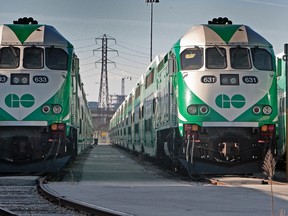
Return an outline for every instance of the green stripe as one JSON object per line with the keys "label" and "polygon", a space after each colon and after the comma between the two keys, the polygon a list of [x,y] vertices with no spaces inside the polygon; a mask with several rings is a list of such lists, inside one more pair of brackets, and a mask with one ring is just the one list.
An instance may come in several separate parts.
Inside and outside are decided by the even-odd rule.
{"label": "green stripe", "polygon": [[15,34],[21,43],[23,44],[26,40],[34,31],[40,27],[42,26],[40,25],[19,25],[21,24],[12,25],[8,24],[10,25],[7,25]]}
{"label": "green stripe", "polygon": [[219,35],[226,43],[227,44],[235,33],[241,26],[242,25],[205,25]]}

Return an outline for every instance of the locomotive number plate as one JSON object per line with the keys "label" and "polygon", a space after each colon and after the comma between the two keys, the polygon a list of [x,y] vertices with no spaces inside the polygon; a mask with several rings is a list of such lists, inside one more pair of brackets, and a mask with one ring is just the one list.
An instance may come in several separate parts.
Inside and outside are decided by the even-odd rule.
{"label": "locomotive number plate", "polygon": [[202,76],[201,78],[201,82],[204,83],[215,83],[217,80],[216,76]]}
{"label": "locomotive number plate", "polygon": [[37,83],[48,83],[49,80],[48,77],[44,76],[34,76],[33,79],[34,82]]}
{"label": "locomotive number plate", "polygon": [[249,84],[254,84],[258,83],[258,78],[254,76],[245,76],[242,78],[244,83]]}

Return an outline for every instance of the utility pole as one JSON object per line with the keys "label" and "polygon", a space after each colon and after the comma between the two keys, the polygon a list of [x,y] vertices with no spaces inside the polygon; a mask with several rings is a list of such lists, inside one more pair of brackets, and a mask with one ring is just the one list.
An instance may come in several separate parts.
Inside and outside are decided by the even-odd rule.
{"label": "utility pole", "polygon": [[159,0],[145,0],[145,3],[149,4],[148,3],[152,4],[151,5],[150,12],[151,13],[150,18],[151,23],[150,36],[150,62],[152,62],[152,47],[153,31],[153,3],[159,3]]}
{"label": "utility pole", "polygon": [[102,58],[96,62],[94,64],[101,63],[101,72],[100,85],[98,103],[99,101],[99,107],[106,109],[109,109],[109,90],[108,83],[107,64],[109,63],[113,63],[115,66],[115,62],[111,61],[107,58],[107,52],[112,51],[117,52],[118,55],[118,51],[114,49],[108,48],[108,40],[113,40],[116,44],[116,42],[115,38],[110,37],[105,34],[101,36],[96,38],[95,39],[96,45],[99,40],[102,42],[102,46],[98,48],[93,50],[93,53],[97,51],[101,51],[102,53]]}

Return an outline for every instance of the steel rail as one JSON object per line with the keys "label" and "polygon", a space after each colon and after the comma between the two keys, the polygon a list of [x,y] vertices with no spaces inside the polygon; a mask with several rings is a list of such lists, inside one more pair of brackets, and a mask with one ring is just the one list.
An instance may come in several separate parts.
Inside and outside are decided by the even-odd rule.
{"label": "steel rail", "polygon": [[7,209],[3,208],[0,207],[0,215],[3,216],[16,216],[18,215],[14,213]]}

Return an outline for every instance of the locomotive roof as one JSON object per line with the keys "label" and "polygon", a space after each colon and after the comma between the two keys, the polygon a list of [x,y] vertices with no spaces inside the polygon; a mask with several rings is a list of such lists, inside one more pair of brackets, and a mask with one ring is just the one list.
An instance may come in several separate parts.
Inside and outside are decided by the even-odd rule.
{"label": "locomotive roof", "polygon": [[33,24],[29,25],[25,24],[5,24],[0,26],[0,41],[1,45],[35,45],[56,46],[65,47],[72,46],[71,43],[60,34],[53,26],[47,25],[43,25]]}
{"label": "locomotive roof", "polygon": [[272,45],[263,37],[248,26],[244,25],[228,25],[210,24],[206,25],[205,24],[201,25],[198,25],[191,28],[174,46],[191,46],[196,45],[194,46],[209,45],[240,45],[259,46],[272,47]]}

